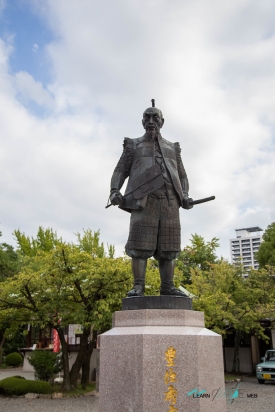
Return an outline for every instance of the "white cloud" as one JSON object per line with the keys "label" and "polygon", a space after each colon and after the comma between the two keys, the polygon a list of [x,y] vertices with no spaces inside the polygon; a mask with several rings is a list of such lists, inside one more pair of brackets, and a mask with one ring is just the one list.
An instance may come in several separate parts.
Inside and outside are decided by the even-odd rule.
{"label": "white cloud", "polygon": [[39,47],[35,42],[32,47],[32,51],[36,53],[38,52],[39,48]]}
{"label": "white cloud", "polygon": [[[39,224],[51,226],[67,238],[83,227],[100,228],[104,242],[115,243],[121,253],[128,234],[129,215],[113,207],[104,210],[108,195],[110,176],[120,155],[124,136],[136,137],[142,134],[141,119],[143,110],[150,105],[150,99],[155,98],[165,117],[164,138],[181,143],[182,155],[190,181],[190,195],[194,198],[216,195],[216,201],[195,207],[190,211],[181,211],[182,223],[182,245],[186,244],[192,233],[199,233],[208,240],[215,236],[221,237],[221,252],[225,257],[229,256],[229,238],[235,236],[234,228],[259,225],[264,228],[275,219],[273,207],[275,196],[274,166],[275,60],[273,51],[275,46],[274,21],[275,4],[268,0],[264,4],[245,0],[233,0],[227,3],[214,0],[208,2],[174,0],[173,5],[167,0],[142,2],[121,0],[117,2],[106,0],[99,2],[64,0],[31,3],[56,34],[56,40],[47,46],[54,82],[49,85],[42,85],[28,73],[21,71],[12,77],[9,73],[8,64],[9,54],[2,41],[0,57],[1,68],[1,127],[7,139],[0,163],[7,180],[2,185],[3,201],[1,205],[3,231],[5,235],[18,227],[33,235]],[[34,117],[25,109],[24,104],[32,101],[47,109],[44,119]]]}
{"label": "white cloud", "polygon": [[37,104],[43,106],[50,107],[54,105],[54,101],[49,92],[45,90],[41,82],[36,81],[31,75],[26,72],[20,71],[14,76],[15,84],[16,89],[20,95],[26,102],[33,101]]}

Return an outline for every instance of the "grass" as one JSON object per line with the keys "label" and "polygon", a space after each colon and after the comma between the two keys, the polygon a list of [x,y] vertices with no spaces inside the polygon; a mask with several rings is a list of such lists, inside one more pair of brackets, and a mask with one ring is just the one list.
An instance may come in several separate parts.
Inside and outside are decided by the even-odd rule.
{"label": "grass", "polygon": [[225,380],[230,380],[241,379],[241,375],[229,374],[225,374]]}
{"label": "grass", "polygon": [[52,387],[52,393],[56,392],[59,393],[63,393],[63,395],[68,396],[78,396],[83,395],[94,390],[95,390],[95,384],[91,384],[87,385],[85,390],[83,389],[82,388],[81,384],[78,384],[76,389],[69,391],[63,392],[60,384],[53,384]]}

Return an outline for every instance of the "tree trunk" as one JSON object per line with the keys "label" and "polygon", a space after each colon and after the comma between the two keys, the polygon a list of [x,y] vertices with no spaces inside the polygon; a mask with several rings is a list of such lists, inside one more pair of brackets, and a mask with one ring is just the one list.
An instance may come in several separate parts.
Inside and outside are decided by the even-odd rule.
{"label": "tree trunk", "polygon": [[239,357],[240,339],[240,332],[241,331],[237,330],[235,332],[235,340],[234,355],[232,372],[239,373],[240,371],[240,361]]}
{"label": "tree trunk", "polygon": [[90,342],[85,352],[84,360],[82,365],[82,369],[81,384],[83,389],[86,389],[87,384],[89,383],[90,369],[90,360],[93,350],[93,344],[92,346]]}
{"label": "tree trunk", "polygon": [[84,328],[83,333],[80,339],[80,348],[75,361],[73,365],[72,366],[70,373],[70,383],[73,388],[77,388],[77,382],[80,370],[83,364],[84,359],[85,355],[88,338],[90,334],[90,327],[88,328]]}
{"label": "tree trunk", "polygon": [[69,356],[68,352],[67,343],[65,340],[64,332],[60,326],[59,325],[56,329],[58,333],[62,349],[63,371],[64,376],[63,378],[62,389],[63,391],[67,391],[71,390],[70,380],[69,361]]}
{"label": "tree trunk", "polygon": [[86,387],[89,383],[90,371],[90,361],[97,335],[97,331],[93,330],[92,338],[87,347],[85,353],[84,360],[82,366],[82,371],[81,384],[83,389],[86,389]]}

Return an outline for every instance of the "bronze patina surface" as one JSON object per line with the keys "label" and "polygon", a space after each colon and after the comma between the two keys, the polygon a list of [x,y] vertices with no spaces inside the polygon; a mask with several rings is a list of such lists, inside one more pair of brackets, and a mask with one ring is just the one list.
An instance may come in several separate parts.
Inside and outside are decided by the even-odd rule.
{"label": "bronze patina surface", "polygon": [[[144,111],[143,115],[142,124],[145,130],[145,134],[138,138],[124,138],[123,152],[113,173],[111,183],[110,201],[112,205],[117,205],[122,209],[131,213],[129,237],[125,247],[126,252],[132,259],[132,268],[134,279],[133,289],[128,292],[128,297],[144,296],[146,266],[148,258],[153,257],[159,261],[159,268],[161,280],[160,295],[169,295],[187,297],[184,293],[175,287],[173,282],[175,261],[181,251],[179,208],[190,209],[196,204],[211,200],[215,197],[202,199],[195,201],[188,196],[189,186],[187,175],[181,157],[181,149],[179,143],[173,143],[167,140],[161,135],[160,130],[163,126],[164,122],[162,111],[156,108],[152,98],[152,106]],[[119,192],[127,178],[129,178],[124,196]]]}

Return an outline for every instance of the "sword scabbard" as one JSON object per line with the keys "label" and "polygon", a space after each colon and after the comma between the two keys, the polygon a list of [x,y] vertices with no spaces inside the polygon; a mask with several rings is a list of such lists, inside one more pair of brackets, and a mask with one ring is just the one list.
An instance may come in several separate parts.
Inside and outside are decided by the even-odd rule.
{"label": "sword scabbard", "polygon": [[204,199],[193,200],[189,202],[190,207],[191,206],[203,203],[214,200],[215,198],[215,196],[210,196],[212,197],[202,198]]}

